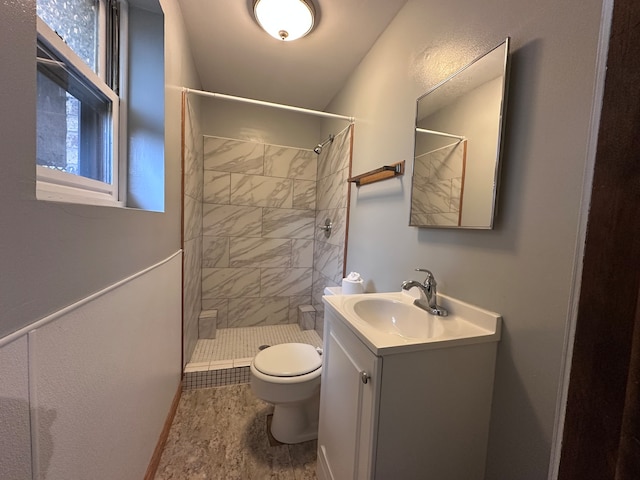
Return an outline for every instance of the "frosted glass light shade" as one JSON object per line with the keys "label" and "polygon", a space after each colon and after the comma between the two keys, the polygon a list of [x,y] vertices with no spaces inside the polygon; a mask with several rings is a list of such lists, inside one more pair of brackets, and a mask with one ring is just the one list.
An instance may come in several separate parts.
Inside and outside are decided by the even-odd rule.
{"label": "frosted glass light shade", "polygon": [[314,24],[314,14],[313,7],[304,0],[256,0],[254,4],[254,14],[259,24],[268,34],[277,39],[285,41],[290,41],[298,39],[304,36],[310,32]]}

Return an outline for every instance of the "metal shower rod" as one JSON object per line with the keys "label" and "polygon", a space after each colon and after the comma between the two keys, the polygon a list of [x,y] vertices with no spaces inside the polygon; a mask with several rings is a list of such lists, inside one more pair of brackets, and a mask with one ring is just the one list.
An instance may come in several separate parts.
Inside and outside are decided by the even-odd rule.
{"label": "metal shower rod", "polygon": [[241,97],[192,89],[184,87],[183,91],[203,96],[252,104],[276,108],[324,117],[348,121],[352,123],[355,121],[355,118],[331,113],[276,103]]}
{"label": "metal shower rod", "polygon": [[455,138],[461,141],[466,139],[466,137],[447,133],[443,132],[416,127],[416,132],[421,133],[425,133],[437,135],[446,137]]}

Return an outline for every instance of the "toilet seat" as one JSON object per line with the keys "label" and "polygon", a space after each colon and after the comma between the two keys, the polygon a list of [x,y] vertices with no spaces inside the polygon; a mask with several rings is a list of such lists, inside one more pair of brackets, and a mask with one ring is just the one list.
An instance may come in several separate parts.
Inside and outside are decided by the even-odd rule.
{"label": "toilet seat", "polygon": [[315,347],[309,344],[297,343],[287,343],[272,346],[261,351],[254,357],[253,366],[262,374],[274,377],[296,377],[308,374],[317,370],[322,366],[322,359]]}

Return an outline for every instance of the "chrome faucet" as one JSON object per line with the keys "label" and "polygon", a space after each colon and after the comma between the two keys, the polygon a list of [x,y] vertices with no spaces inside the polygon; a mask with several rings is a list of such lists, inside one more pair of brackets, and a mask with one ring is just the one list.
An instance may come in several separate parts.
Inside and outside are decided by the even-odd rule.
{"label": "chrome faucet", "polygon": [[426,269],[417,268],[416,271],[427,273],[427,276],[423,283],[421,283],[415,280],[409,280],[402,282],[402,290],[408,290],[416,286],[420,292],[420,298],[415,299],[413,303],[418,307],[434,315],[441,316],[447,316],[448,314],[447,310],[437,305],[437,283],[432,272]]}

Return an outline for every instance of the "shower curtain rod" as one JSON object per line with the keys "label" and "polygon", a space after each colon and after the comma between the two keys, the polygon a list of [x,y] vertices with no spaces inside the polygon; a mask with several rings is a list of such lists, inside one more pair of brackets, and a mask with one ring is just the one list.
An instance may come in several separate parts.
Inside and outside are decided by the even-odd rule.
{"label": "shower curtain rod", "polygon": [[455,138],[461,141],[466,139],[464,138],[466,137],[462,136],[456,135],[438,131],[425,129],[417,127],[416,128],[416,132],[423,133],[433,134],[446,137]]}
{"label": "shower curtain rod", "polygon": [[323,117],[349,121],[349,122],[353,123],[356,118],[326,112],[308,109],[304,108],[281,104],[241,97],[192,89],[184,87],[183,90],[187,93],[193,93],[198,95],[235,101],[276,108],[319,116]]}

